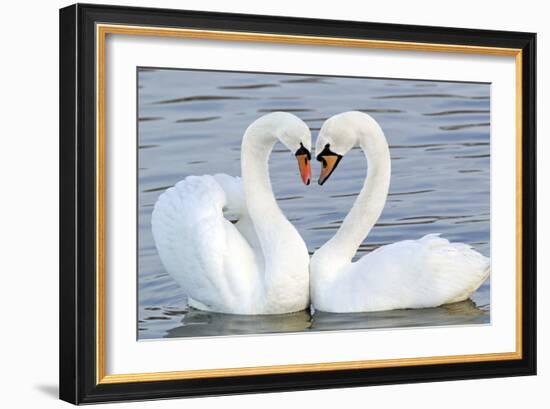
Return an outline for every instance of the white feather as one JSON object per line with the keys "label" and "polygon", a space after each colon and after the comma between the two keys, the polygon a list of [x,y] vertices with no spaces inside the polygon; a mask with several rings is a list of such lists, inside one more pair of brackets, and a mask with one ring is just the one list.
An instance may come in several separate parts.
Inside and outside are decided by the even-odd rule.
{"label": "white feather", "polygon": [[389,187],[391,171],[389,149],[383,133],[376,121],[365,113],[349,112],[334,116],[324,123],[317,141],[317,151],[329,144],[333,152],[343,155],[354,146],[359,145],[365,152],[368,162],[368,172],[366,181],[351,210],[335,235],[313,255],[310,263],[312,300],[316,309],[329,312],[362,312],[398,309],[434,307],[467,299],[490,275],[490,260],[463,243],[452,243],[436,234],[429,234],[418,240],[406,240],[383,246],[364,256],[356,262],[350,262],[353,256],[380,216],[385,204]]}
{"label": "white feather", "polygon": [[[269,155],[280,135],[285,137],[281,141],[294,151],[301,146],[310,146],[310,133],[305,123],[293,115],[285,113],[272,113],[262,117],[249,126],[244,136],[241,152],[242,172],[244,180],[224,174],[197,176],[189,176],[161,194],[155,205],[151,218],[153,238],[163,265],[189,298],[189,304],[199,309],[234,314],[272,314],[293,312],[305,309],[309,304],[309,257],[305,244],[297,231],[284,216],[277,204],[270,186],[267,163]],[[238,219],[234,225],[229,219]]]}
{"label": "white feather", "polygon": [[489,259],[461,243],[453,243],[433,235],[427,235],[418,240],[406,240],[383,246],[366,255],[342,269],[332,283],[329,293],[319,299],[314,296],[314,303],[319,309],[329,312],[350,312],[432,307],[467,299],[488,277],[490,269]]}
{"label": "white feather", "polygon": [[[256,263],[254,252],[249,244],[234,225],[224,217],[223,210],[226,206],[232,206],[232,210],[243,212],[242,188],[240,178],[233,178],[227,175],[205,176],[189,176],[162,194],[155,205],[152,216],[152,230],[155,243],[161,259],[166,270],[176,280],[191,299],[201,303],[206,310],[231,310],[238,311],[250,308],[246,303],[251,303],[258,277],[256,273],[260,268]],[[231,191],[226,191],[218,182],[223,176],[225,188],[235,188]],[[238,264],[232,256],[238,257]]]}

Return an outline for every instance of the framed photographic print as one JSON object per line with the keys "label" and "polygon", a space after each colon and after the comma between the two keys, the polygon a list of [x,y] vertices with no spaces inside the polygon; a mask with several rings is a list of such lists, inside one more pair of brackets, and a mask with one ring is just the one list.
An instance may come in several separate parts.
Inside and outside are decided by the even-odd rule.
{"label": "framed photographic print", "polygon": [[60,398],[76,404],[97,402],[357,386],[536,374],[535,34],[188,11],[88,5],[74,5],[60,10],[60,184],[61,188],[60,321]]}

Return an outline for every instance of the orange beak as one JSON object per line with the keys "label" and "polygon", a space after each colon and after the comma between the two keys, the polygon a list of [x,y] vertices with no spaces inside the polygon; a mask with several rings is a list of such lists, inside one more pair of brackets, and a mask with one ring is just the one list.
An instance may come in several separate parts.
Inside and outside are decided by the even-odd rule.
{"label": "orange beak", "polygon": [[305,185],[309,185],[310,184],[311,176],[311,163],[310,156],[307,152],[302,154],[296,154],[296,156],[298,163],[300,174],[302,180]]}
{"label": "orange beak", "polygon": [[321,186],[328,179],[335,169],[342,157],[343,156],[333,154],[329,155],[320,155],[316,158],[322,163],[322,168],[320,174],[318,182]]}

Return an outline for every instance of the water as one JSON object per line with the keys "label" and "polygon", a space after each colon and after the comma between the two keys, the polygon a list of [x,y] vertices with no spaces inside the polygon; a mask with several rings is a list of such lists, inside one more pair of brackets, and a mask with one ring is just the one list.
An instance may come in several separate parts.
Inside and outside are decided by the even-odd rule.
{"label": "water", "polygon": [[[240,145],[243,132],[250,123],[264,113],[280,110],[295,113],[307,123],[315,139],[324,120],[334,114],[349,110],[359,110],[369,113],[381,124],[390,145],[392,160],[392,176],[389,196],[382,216],[359,250],[356,258],[382,245],[405,239],[416,239],[427,233],[440,233],[449,240],[468,243],[487,257],[490,252],[490,144],[490,84],[482,84],[383,79],[351,78],[155,69],[141,69],[138,73],[139,98],[138,211],[139,237],[138,290],[138,335],[139,339],[284,332],[310,330],[334,330],[488,323],[490,313],[490,284],[488,280],[468,301],[438,308],[354,314],[299,313],[268,317],[240,316],[202,312],[187,307],[185,294],[164,270],[153,243],[150,226],[150,216],[154,203],[163,191],[188,175],[224,173],[240,176]],[[358,148],[347,154],[329,180],[321,187],[314,183],[306,187],[300,181],[294,154],[277,144],[270,159],[272,185],[280,207],[299,231],[311,254],[332,236],[351,207],[363,183],[366,172],[366,160]],[[314,181],[320,169],[313,163]]]}

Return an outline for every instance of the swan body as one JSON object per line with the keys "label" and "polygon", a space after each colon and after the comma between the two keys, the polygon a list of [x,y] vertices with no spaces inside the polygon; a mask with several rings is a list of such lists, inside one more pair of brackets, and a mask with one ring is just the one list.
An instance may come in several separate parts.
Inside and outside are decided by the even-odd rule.
{"label": "swan body", "polygon": [[378,219],[384,207],[389,188],[391,169],[389,148],[381,128],[373,118],[361,112],[347,112],[329,118],[322,127],[316,145],[317,158],[324,164],[319,183],[324,183],[345,153],[358,144],[365,153],[368,164],[368,172],[364,185],[351,210],[334,236],[313,254],[310,262],[312,303],[315,309],[328,312],[365,312],[397,309],[434,307],[467,299],[486,279],[490,273],[490,260],[464,243],[452,243],[436,234],[429,234],[417,240],[407,240],[380,247],[355,262],[351,261],[358,248]]}
{"label": "swan body", "polygon": [[[309,254],[302,238],[277,205],[270,183],[267,160],[275,143],[279,140],[295,153],[300,163],[299,152],[310,152],[310,132],[306,125],[292,114],[279,112],[263,116],[251,124],[245,133],[241,148],[241,164],[242,178],[222,174],[187,177],[163,193],[156,202],[152,215],[152,231],[155,244],[164,267],[186,293],[190,305],[201,310],[235,314],[277,314],[299,311],[309,307]],[[309,183],[309,177],[301,164],[302,178]],[[235,224],[228,220],[229,215],[238,219]]]}

